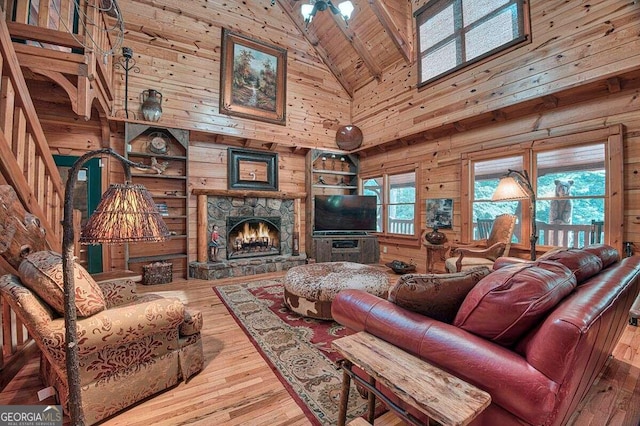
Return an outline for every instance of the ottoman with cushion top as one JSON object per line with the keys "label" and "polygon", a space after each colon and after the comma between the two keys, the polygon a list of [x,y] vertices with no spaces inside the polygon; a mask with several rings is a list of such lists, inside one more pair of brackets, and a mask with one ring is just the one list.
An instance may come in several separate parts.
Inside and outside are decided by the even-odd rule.
{"label": "ottoman with cushion top", "polygon": [[284,279],[284,302],[290,310],[304,316],[320,319],[332,319],[331,312],[331,304],[334,298],[343,289],[359,289],[380,297],[386,297],[389,286],[388,274],[383,270],[373,266],[349,262],[329,262],[296,266],[288,270]]}

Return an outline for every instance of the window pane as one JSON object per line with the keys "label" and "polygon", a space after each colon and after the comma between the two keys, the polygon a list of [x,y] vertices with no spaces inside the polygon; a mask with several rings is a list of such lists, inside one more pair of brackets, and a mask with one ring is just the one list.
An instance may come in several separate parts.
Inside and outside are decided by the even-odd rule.
{"label": "window pane", "polygon": [[515,170],[523,170],[523,156],[515,156],[482,161],[473,162],[474,178],[474,184],[472,210],[472,234],[474,239],[481,239],[486,238],[487,229],[482,229],[488,227],[487,222],[494,219],[498,215],[507,213],[514,214],[518,217],[514,233],[513,241],[517,242],[521,241],[522,205],[520,201],[496,202],[491,201],[493,194],[497,187],[501,177],[510,169]]}
{"label": "window pane", "polygon": [[490,232],[492,223],[496,216],[503,214],[513,214],[518,217],[513,236],[512,242],[519,242],[521,233],[521,201],[508,201],[506,202],[479,202],[473,203],[473,224],[472,235],[474,240],[486,239]]}
{"label": "window pane", "polygon": [[[539,231],[539,244],[568,247],[582,247],[594,240],[592,223],[604,223],[606,186],[605,148],[604,144],[584,145],[536,153],[537,177],[537,216]],[[603,241],[602,235],[598,235],[595,241]]]}
{"label": "window pane", "polygon": [[368,179],[363,182],[363,195],[371,195],[376,196],[377,202],[377,221],[376,232],[383,232],[382,225],[382,217],[383,187],[383,177],[377,177],[375,178]]}
{"label": "window pane", "polygon": [[419,31],[421,52],[425,51],[452,34],[453,34],[454,24],[454,19],[453,6],[449,6],[426,21],[420,26]]}
{"label": "window pane", "polygon": [[466,56],[465,60],[469,61],[477,57],[509,42],[517,37],[517,31],[514,31],[514,25],[517,25],[517,20],[514,20],[513,13],[517,12],[514,6],[502,13],[470,30],[465,36],[466,50]]}
{"label": "window pane", "polygon": [[525,35],[523,21],[524,7],[528,7],[528,3],[521,0],[439,0],[426,4],[416,17],[418,49],[417,53],[420,64],[419,86],[440,76],[475,61],[489,52],[507,48],[511,42]]}
{"label": "window pane", "polygon": [[452,41],[429,53],[422,58],[421,67],[421,81],[426,81],[456,67],[458,64],[458,55],[455,41]]}
{"label": "window pane", "polygon": [[388,233],[414,235],[415,208],[416,191],[415,190],[415,172],[407,173],[389,176],[389,202],[387,227]]}
{"label": "window pane", "polygon": [[467,26],[479,19],[487,15],[501,6],[509,2],[509,0],[463,0],[462,2],[464,25]]}

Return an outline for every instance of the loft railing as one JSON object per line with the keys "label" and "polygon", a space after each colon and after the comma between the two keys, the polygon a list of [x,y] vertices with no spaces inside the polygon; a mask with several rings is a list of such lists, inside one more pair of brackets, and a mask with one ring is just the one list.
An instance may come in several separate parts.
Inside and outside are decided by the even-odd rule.
{"label": "loft railing", "polygon": [[[56,0],[0,0],[19,61],[22,66],[30,68],[33,72],[51,79],[67,92],[74,112],[85,119],[91,118],[91,110],[95,100],[106,115],[110,115],[113,103],[112,55],[104,55],[100,52],[111,52],[113,40],[107,35],[112,26],[112,19],[98,8],[102,0],[80,0],[81,11],[76,10],[76,2]],[[78,25],[79,16],[87,16],[86,21],[96,24],[86,26]],[[89,50],[83,46],[93,46]]]}
{"label": "loft railing", "polygon": [[[25,209],[39,218],[45,231],[48,245],[53,250],[60,251],[61,243],[59,238],[62,234],[61,226],[64,192],[60,175],[51,154],[24,79],[5,20],[0,18],[0,50],[2,65],[0,79],[0,183],[12,186]],[[19,319],[12,312],[7,303],[2,303],[2,326],[1,331],[2,351],[0,351],[0,388],[6,385],[21,363],[27,360],[27,356],[21,356],[25,347],[29,350],[35,345],[29,345],[30,339]],[[17,273],[5,260],[0,257],[0,273]]]}

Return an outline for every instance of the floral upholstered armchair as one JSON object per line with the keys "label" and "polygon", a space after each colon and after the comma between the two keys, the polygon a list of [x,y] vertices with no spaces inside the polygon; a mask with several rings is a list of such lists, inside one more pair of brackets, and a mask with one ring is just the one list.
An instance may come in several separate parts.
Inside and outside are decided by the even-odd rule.
{"label": "floral upholstered armchair", "polygon": [[[133,281],[116,281],[98,285],[81,265],[75,264],[76,301],[82,407],[87,424],[93,424],[147,397],[187,379],[203,368],[203,352],[200,331],[202,324],[201,312],[187,309],[180,300],[152,294],[137,295]],[[8,274],[0,277],[0,293],[26,327],[41,351],[41,374],[45,385],[54,387],[62,405],[66,410],[68,393],[65,360],[65,328],[63,314],[63,288],[61,255],[51,251],[39,251],[26,255],[18,268],[19,276]]]}

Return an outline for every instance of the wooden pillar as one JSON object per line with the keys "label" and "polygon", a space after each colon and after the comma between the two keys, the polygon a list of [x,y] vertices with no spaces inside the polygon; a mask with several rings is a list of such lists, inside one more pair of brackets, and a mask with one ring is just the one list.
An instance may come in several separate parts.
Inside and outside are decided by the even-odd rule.
{"label": "wooden pillar", "polygon": [[197,197],[197,258],[198,262],[208,262],[208,234],[207,230],[208,224],[208,215],[207,202],[208,196],[200,193]]}

